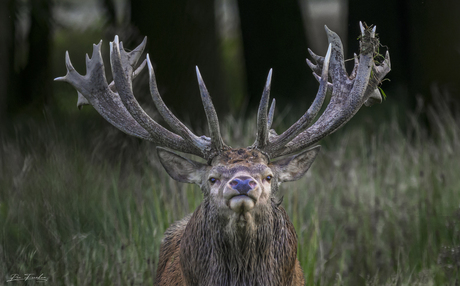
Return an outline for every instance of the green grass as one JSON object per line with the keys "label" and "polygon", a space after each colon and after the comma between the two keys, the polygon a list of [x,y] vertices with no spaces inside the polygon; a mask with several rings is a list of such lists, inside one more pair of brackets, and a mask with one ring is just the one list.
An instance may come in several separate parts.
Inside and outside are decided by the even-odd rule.
{"label": "green grass", "polygon": [[[403,130],[397,122],[406,120],[406,116],[399,118],[394,113],[379,122],[369,114],[360,117],[364,124],[347,127],[322,142],[323,150],[303,180],[283,185],[284,205],[295,226],[299,240],[298,254],[308,285],[453,285],[460,282],[460,140],[460,117],[450,112],[447,104],[443,103],[428,113],[428,122],[433,130],[430,134],[418,124],[419,118],[413,114]],[[44,273],[50,285],[152,285],[163,231],[173,222],[192,212],[203,198],[198,187],[177,183],[169,178],[156,159],[153,146],[128,138],[117,131],[102,131],[91,127],[94,113],[85,113],[90,119],[81,119],[82,114],[56,123],[40,124],[24,124],[17,127],[16,135],[2,136],[0,145],[0,285],[13,274]],[[255,120],[244,121],[227,118],[222,124],[225,141],[235,146],[250,145],[254,139]],[[280,130],[287,125],[277,121]]]}

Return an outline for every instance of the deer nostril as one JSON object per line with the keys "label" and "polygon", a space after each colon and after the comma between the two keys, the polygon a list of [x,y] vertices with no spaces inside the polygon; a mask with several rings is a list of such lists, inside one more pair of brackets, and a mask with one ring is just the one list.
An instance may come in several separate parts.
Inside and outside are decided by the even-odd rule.
{"label": "deer nostril", "polygon": [[244,180],[236,178],[229,183],[232,188],[236,190],[241,194],[246,194],[251,190],[255,188],[257,184],[254,180],[250,179],[246,179]]}
{"label": "deer nostril", "polygon": [[229,183],[232,188],[233,188],[238,185],[238,181],[234,180]]}

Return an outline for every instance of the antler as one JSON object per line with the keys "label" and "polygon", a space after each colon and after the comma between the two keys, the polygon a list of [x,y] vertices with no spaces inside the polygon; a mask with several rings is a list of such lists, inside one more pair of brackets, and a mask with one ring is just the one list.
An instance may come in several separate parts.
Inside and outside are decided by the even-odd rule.
{"label": "antler", "polygon": [[[208,160],[229,147],[223,141],[220,133],[218,119],[214,107],[198,69],[197,74],[201,96],[209,124],[211,138],[204,136],[199,137],[192,133],[183,123],[179,121],[165,105],[159,94],[153,69],[148,54],[145,61],[135,70],[134,69],[146,45],[146,39],[135,49],[129,53],[124,50],[123,46],[116,35],[114,41],[110,43],[110,56],[112,72],[114,81],[108,84],[106,79],[101,52],[101,42],[93,47],[93,53],[91,59],[86,55],[87,72],[85,76],[80,75],[71,64],[68,52],[66,52],[66,62],[67,72],[66,76],[57,78],[55,80],[68,82],[78,90],[78,107],[89,103],[110,123],[125,133],[153,142],[158,145],[170,148],[179,151],[196,155]],[[166,129],[153,120],[142,108],[134,97],[132,87],[132,81],[145,67],[147,62],[150,78],[150,88],[153,100],[160,114],[175,133]]]}
{"label": "antler", "polygon": [[[271,75],[270,71],[260,104],[257,122],[257,138],[252,147],[257,148],[266,153],[270,158],[274,158],[298,152],[313,145],[321,139],[337,130],[352,118],[364,103],[367,106],[383,101],[377,86],[391,69],[390,60],[388,50],[382,63],[376,63],[375,58],[378,52],[379,41],[375,36],[376,27],[365,28],[360,21],[361,36],[360,41],[360,53],[359,58],[355,55],[355,67],[349,76],[345,69],[342,43],[337,34],[325,27],[329,43],[329,47],[325,57],[315,55],[310,49],[309,51],[316,64],[307,59],[307,65],[313,70],[313,74],[320,84],[315,100],[307,111],[300,119],[284,132],[278,136],[274,130],[268,131],[272,121],[274,101],[271,108],[267,119],[267,111],[269,98]],[[331,99],[324,112],[314,124],[307,128],[319,112],[327,94],[332,92]],[[328,82],[328,76],[331,76],[332,83]]]}
{"label": "antler", "polygon": [[[209,161],[222,151],[231,148],[223,142],[220,132],[218,118],[198,68],[196,70],[202,100],[208,121],[211,138],[196,135],[174,116],[164,103],[158,91],[154,71],[148,55],[138,68],[134,69],[146,45],[146,39],[135,49],[129,53],[124,50],[123,46],[116,35],[114,41],[110,43],[110,59],[114,81],[108,84],[105,75],[101,51],[101,43],[94,45],[91,59],[86,55],[87,74],[83,76],[78,73],[71,64],[68,52],[66,52],[67,75],[54,80],[69,82],[78,90],[78,108],[89,103],[110,123],[125,133],[153,142],[158,145],[199,156]],[[349,76],[345,69],[342,43],[337,34],[325,27],[329,42],[329,48],[324,58],[309,51],[316,64],[307,59],[307,63],[320,84],[315,100],[305,114],[282,134],[278,135],[271,127],[273,120],[275,105],[275,99],[268,110],[272,70],[270,70],[258,110],[256,140],[252,147],[261,150],[271,158],[282,156],[298,152],[314,144],[346,123],[364,105],[368,106],[383,101],[377,87],[391,68],[388,50],[382,63],[376,62],[376,58],[379,42],[375,35],[376,28],[364,28],[360,21],[361,34],[359,59],[355,53],[355,67]],[[147,115],[133,95],[132,81],[147,64],[149,72],[150,88],[153,101],[160,114],[175,133],[164,128]],[[315,123],[308,128],[319,112],[327,94],[332,93],[331,99],[324,112]],[[332,82],[327,81],[330,75]]]}

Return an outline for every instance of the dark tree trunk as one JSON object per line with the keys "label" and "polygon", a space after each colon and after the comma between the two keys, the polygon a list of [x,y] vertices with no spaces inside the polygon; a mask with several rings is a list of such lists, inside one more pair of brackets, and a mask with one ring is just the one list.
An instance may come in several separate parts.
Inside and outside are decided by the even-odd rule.
{"label": "dark tree trunk", "polygon": [[447,88],[453,94],[455,94],[457,102],[460,102],[460,77],[458,68],[460,67],[460,1],[452,0],[430,0],[420,3],[412,0],[412,5],[408,8],[411,12],[410,41],[411,61],[412,69],[410,75],[410,82],[413,90],[421,94],[429,102],[434,100],[436,95],[431,93],[430,86],[435,83]]}
{"label": "dark tree trunk", "polygon": [[8,99],[12,92],[12,86],[11,82],[13,78],[14,74],[14,22],[15,18],[14,9],[14,0],[5,0],[0,2],[0,38],[2,39],[2,43],[0,46],[0,127],[7,117],[6,113],[8,109],[7,104]]}
{"label": "dark tree trunk", "polygon": [[273,67],[273,77],[271,93],[281,108],[286,105],[310,104],[314,99],[316,92],[316,86],[315,81],[305,62],[308,54],[306,37],[298,0],[287,0],[283,1],[273,0],[258,1],[250,0],[238,0],[244,51],[247,80],[248,96],[249,94],[248,105],[251,109],[257,108],[269,69]]}
{"label": "dark tree trunk", "polygon": [[195,66],[199,67],[204,80],[211,95],[218,113],[221,117],[228,109],[229,99],[225,91],[218,50],[218,38],[217,34],[213,0],[193,1],[181,1],[151,0],[153,1],[131,1],[131,19],[140,31],[140,34],[148,36],[147,50],[154,67],[160,92],[165,102],[180,119],[193,119],[193,124],[202,122],[205,116],[199,93],[195,70]]}
{"label": "dark tree trunk", "polygon": [[12,94],[11,103],[11,110],[13,114],[26,113],[29,115],[40,114],[52,98],[52,84],[53,80],[51,72],[50,56],[51,54],[51,30],[52,8],[52,2],[48,0],[33,0],[29,1],[30,9],[30,29],[27,37],[28,51],[26,65],[19,75],[16,84],[16,94]]}

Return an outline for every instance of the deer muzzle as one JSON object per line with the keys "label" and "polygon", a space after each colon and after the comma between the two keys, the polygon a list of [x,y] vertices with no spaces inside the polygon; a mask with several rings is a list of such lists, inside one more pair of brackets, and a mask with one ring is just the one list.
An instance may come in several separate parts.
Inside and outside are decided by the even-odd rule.
{"label": "deer muzzle", "polygon": [[259,198],[261,193],[259,185],[255,179],[249,176],[238,176],[230,179],[224,191],[224,198],[227,202],[227,206],[232,210],[237,213],[244,213],[249,211],[253,209]]}

